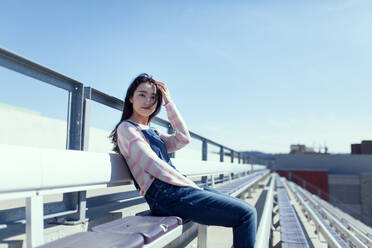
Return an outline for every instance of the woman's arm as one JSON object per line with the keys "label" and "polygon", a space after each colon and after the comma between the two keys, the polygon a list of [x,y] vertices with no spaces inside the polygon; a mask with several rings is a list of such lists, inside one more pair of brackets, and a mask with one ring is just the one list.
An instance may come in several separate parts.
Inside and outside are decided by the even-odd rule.
{"label": "woman's arm", "polygon": [[118,145],[121,152],[126,159],[135,177],[139,177],[142,172],[144,171],[156,178],[174,185],[183,186],[189,186],[199,188],[193,181],[185,177],[179,172],[173,168],[167,163],[159,158],[146,141],[141,131],[134,126],[124,121],[117,129],[118,139]]}
{"label": "woman's arm", "polygon": [[168,116],[168,120],[170,121],[171,125],[175,132],[174,134],[170,135],[162,133],[160,133],[160,135],[161,139],[165,142],[167,149],[168,153],[176,151],[187,145],[190,141],[190,135],[185,123],[179,113],[174,103],[173,102],[169,102],[165,106],[166,111]]}
{"label": "woman's arm", "polygon": [[168,89],[165,83],[156,81],[156,83],[162,94],[165,104],[165,108],[170,122],[173,129],[174,129],[175,133],[171,135],[160,133],[161,139],[165,142],[168,153],[173,152],[180,149],[186,145],[190,142],[190,135],[185,123],[182,118],[177,109],[175,105],[171,100],[170,94]]}

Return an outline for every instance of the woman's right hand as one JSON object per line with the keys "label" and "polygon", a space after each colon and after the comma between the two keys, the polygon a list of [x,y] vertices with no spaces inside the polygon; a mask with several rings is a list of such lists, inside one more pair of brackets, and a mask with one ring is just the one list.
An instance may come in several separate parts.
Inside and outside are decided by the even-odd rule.
{"label": "woman's right hand", "polygon": [[162,94],[162,96],[164,100],[165,104],[169,103],[171,100],[170,94],[168,89],[165,83],[157,81],[155,81],[155,83],[158,87],[158,90],[159,88]]}

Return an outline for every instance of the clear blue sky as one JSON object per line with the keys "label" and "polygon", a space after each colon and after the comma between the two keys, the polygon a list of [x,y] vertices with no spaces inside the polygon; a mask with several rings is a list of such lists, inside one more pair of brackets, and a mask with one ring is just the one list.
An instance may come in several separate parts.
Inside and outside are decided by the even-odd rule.
{"label": "clear blue sky", "polygon": [[[173,98],[181,112],[190,130],[237,150],[259,150],[265,152],[288,152],[290,144],[299,143],[318,147],[326,143],[332,153],[350,152],[350,143],[360,142],[364,139],[372,139],[371,95],[372,89],[372,0],[270,1],[56,1],[1,1],[0,30],[0,46],[48,67],[113,96],[122,98],[131,80],[141,72],[147,72],[157,80],[166,82]],[[65,92],[0,67],[0,102],[39,111],[44,115],[60,119],[66,119],[67,97]],[[92,125],[109,130],[116,124],[120,117],[120,113],[95,104],[93,108]],[[163,111],[159,117],[166,117]]]}

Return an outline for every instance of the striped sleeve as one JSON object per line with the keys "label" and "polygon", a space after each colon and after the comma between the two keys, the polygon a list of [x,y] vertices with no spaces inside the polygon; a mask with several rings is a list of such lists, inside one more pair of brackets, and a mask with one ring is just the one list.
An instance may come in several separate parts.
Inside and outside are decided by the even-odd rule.
{"label": "striped sleeve", "polygon": [[[147,172],[152,176],[161,180],[168,183],[179,186],[188,186],[192,187],[199,188],[193,181],[185,177],[179,172],[173,168],[167,163],[158,157],[147,142],[141,132],[137,127],[131,125],[125,124],[121,124],[118,128],[118,139],[120,142],[118,142],[119,148],[122,153],[128,162],[129,167],[134,173],[134,177],[137,178],[141,177],[143,175],[136,175],[136,172],[141,173]],[[142,170],[137,170],[139,166]],[[125,142],[121,142],[121,141],[128,140]]]}
{"label": "striped sleeve", "polygon": [[190,141],[190,135],[186,125],[174,103],[173,102],[169,102],[169,103],[165,105],[165,108],[167,113],[168,119],[171,124],[172,128],[174,129],[175,133],[170,135],[162,133],[160,133],[160,135],[161,139],[165,142],[167,149],[168,153],[176,151],[182,148],[187,145]]}

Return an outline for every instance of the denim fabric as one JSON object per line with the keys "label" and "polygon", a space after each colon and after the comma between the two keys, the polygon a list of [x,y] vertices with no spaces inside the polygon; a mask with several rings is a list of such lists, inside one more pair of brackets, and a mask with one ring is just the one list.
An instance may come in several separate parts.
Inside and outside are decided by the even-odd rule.
{"label": "denim fabric", "polygon": [[206,225],[212,225],[229,227],[233,227],[233,244],[235,248],[245,247],[244,248],[254,247],[257,224],[257,214],[254,207],[242,200],[230,196],[207,187],[202,190],[189,187],[181,187],[168,184],[157,179],[156,178],[144,196],[149,205],[151,210],[154,215],[167,216],[172,215],[186,218],[198,223]]}

